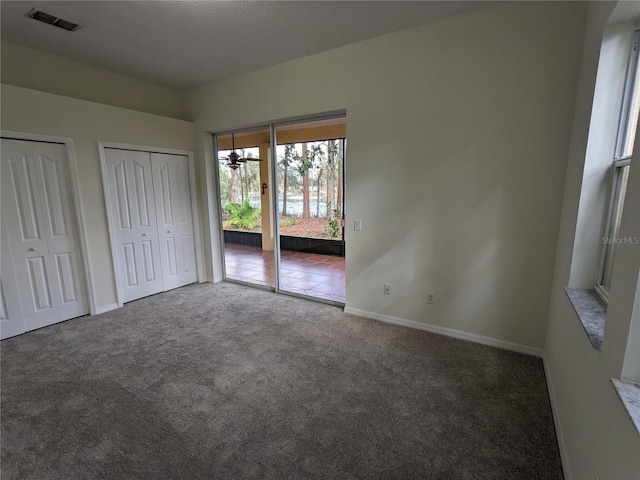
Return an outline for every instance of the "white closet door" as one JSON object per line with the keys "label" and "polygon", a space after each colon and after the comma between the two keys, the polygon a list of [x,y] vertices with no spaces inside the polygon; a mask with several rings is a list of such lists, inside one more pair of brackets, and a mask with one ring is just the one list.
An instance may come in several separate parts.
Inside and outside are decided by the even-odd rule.
{"label": "white closet door", "polygon": [[105,154],[109,209],[115,243],[112,247],[116,258],[118,280],[123,303],[163,291],[163,284],[156,221],[156,213],[150,155],[148,152],[131,151],[105,148]]}
{"label": "white closet door", "polygon": [[189,181],[188,158],[182,155],[151,153],[151,160],[154,182],[154,188],[161,261],[165,291],[196,282],[197,278],[195,258],[193,222]]}
{"label": "white closet door", "polygon": [[[81,272],[76,230],[71,207],[70,190],[67,181],[66,151],[65,145],[2,139],[2,224],[6,234],[6,243],[2,249],[3,290],[5,295],[7,316],[5,332],[13,331],[16,327],[9,327],[9,323],[22,317],[26,331],[38,328],[88,313],[88,307]],[[17,301],[11,290],[17,290]]]}
{"label": "white closet door", "polygon": [[88,313],[88,305],[82,273],[76,224],[73,219],[67,168],[66,149],[64,145],[38,142],[34,142],[33,146],[38,186],[40,192],[44,217],[44,234],[46,238],[51,264],[55,277],[54,304],[60,315],[60,320],[70,319]]}
{"label": "white closet door", "polygon": [[[4,339],[24,333],[26,329],[20,303],[19,289],[16,279],[8,240],[6,224],[6,217],[3,213],[2,218],[2,231],[0,236],[1,250],[1,264],[2,278],[0,284],[0,339]],[[3,196],[2,205],[7,204]],[[7,191],[3,186],[3,194]]]}

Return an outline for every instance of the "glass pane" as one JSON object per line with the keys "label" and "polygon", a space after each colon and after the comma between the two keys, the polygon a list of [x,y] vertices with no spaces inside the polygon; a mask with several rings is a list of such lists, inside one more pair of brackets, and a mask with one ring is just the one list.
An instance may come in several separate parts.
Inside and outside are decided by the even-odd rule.
{"label": "glass pane", "polygon": [[627,166],[616,168],[616,181],[615,186],[614,201],[612,209],[611,221],[608,229],[609,233],[603,240],[605,243],[605,254],[602,279],[600,284],[608,291],[610,291],[615,255],[616,245],[622,241],[619,235],[623,209],[630,168],[627,164]]}
{"label": "glass pane", "polygon": [[633,152],[635,137],[637,128],[638,116],[640,109],[640,75],[636,72],[634,88],[630,99],[631,103],[629,109],[629,114],[627,130],[625,133],[625,140],[622,153],[622,157],[630,156]]}
{"label": "glass pane", "polygon": [[271,222],[272,203],[270,199],[269,156],[270,134],[268,129],[245,132],[217,137],[219,168],[219,183],[224,238],[225,274],[227,278],[265,286],[275,287],[274,237]]}
{"label": "glass pane", "polygon": [[342,138],[318,142],[302,142],[278,145],[277,149],[280,175],[279,186],[279,197],[280,233],[286,235],[302,236],[311,238],[342,239],[343,234],[341,225],[343,196],[342,187],[342,176],[344,144]]}
{"label": "glass pane", "polygon": [[343,118],[281,126],[277,128],[278,205],[280,244],[280,289],[296,293],[344,303],[345,292],[345,246],[343,229],[345,144],[346,124]]}

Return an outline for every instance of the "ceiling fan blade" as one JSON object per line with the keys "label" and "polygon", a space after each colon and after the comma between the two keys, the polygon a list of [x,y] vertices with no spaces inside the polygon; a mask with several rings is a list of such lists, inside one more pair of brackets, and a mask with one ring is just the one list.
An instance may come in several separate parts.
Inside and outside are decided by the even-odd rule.
{"label": "ceiling fan blade", "polygon": [[221,161],[225,161],[229,167],[235,170],[243,164],[249,161],[263,161],[262,159],[256,158],[242,157],[233,150],[228,156],[224,157],[219,157],[218,160]]}

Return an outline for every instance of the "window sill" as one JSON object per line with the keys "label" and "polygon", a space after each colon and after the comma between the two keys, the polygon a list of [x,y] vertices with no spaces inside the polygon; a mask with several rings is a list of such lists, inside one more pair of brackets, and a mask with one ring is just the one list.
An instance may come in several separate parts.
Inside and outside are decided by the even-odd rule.
{"label": "window sill", "polygon": [[640,385],[611,378],[611,381],[615,388],[629,416],[634,424],[637,431],[640,435]]}
{"label": "window sill", "polygon": [[578,289],[565,287],[565,291],[571,302],[590,341],[594,349],[599,350],[603,341],[606,312],[606,307],[602,304],[593,290],[589,289]]}

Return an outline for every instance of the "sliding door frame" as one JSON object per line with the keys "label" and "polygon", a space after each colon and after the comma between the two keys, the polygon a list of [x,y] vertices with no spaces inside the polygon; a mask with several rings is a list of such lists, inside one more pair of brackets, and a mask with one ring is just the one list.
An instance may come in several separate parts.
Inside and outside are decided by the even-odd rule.
{"label": "sliding door frame", "polygon": [[[331,300],[301,294],[281,289],[280,286],[280,266],[281,262],[280,249],[280,234],[279,215],[276,211],[274,228],[275,230],[276,258],[276,293],[280,293],[295,297],[306,299],[311,299],[320,303],[324,303],[339,306],[344,306],[341,303]],[[346,111],[341,111],[322,114],[314,115],[274,122],[270,125],[271,129],[271,143],[277,145],[277,138],[276,129],[283,126],[307,123],[317,121],[328,120],[338,118],[346,118]],[[277,163],[277,153],[275,148],[272,148],[272,161],[273,175],[275,188],[273,188],[274,204],[277,210],[279,205],[278,190],[279,181]],[[346,206],[345,183],[346,176],[345,161],[343,160],[343,205]],[[346,137],[344,140],[344,147],[343,158],[346,159]],[[343,217],[346,215],[343,207]],[[345,252],[346,250],[346,241],[345,243]]]}
{"label": "sliding door frame", "polygon": [[[233,129],[222,130],[217,132],[211,132],[212,138],[214,172],[216,207],[218,222],[219,254],[223,281],[234,283],[305,299],[312,299],[317,302],[340,306],[344,306],[340,302],[294,293],[280,288],[280,267],[281,263],[280,240],[278,175],[277,160],[277,141],[276,128],[289,125],[341,118],[346,118],[346,110],[337,110],[324,113],[294,117],[271,122]],[[271,287],[251,283],[235,279],[228,278],[226,274],[224,231],[222,221],[222,215],[218,150],[218,137],[223,136],[265,129],[269,129],[270,137],[270,150],[271,154],[269,159],[274,188],[271,188],[272,203],[276,212],[271,212],[273,217],[274,243],[275,287]],[[346,219],[346,172],[345,163],[343,163],[343,209],[342,216]],[[347,139],[343,138],[343,155],[346,160]]]}
{"label": "sliding door frame", "polygon": [[[222,280],[229,282],[252,287],[268,291],[277,291],[272,287],[248,282],[227,277],[226,271],[225,254],[225,244],[223,222],[223,213],[221,203],[220,180],[220,167],[218,153],[218,138],[222,136],[269,129],[270,137],[271,141],[273,137],[271,124],[259,124],[254,126],[216,132],[212,134],[214,171],[216,208],[218,223],[217,227],[219,242],[219,254],[222,273]],[[275,281],[276,289],[278,284],[278,269],[276,264]],[[274,152],[273,144],[271,142],[270,151]],[[279,250],[279,248],[274,248],[274,253]],[[270,162],[272,159],[264,159]]]}

